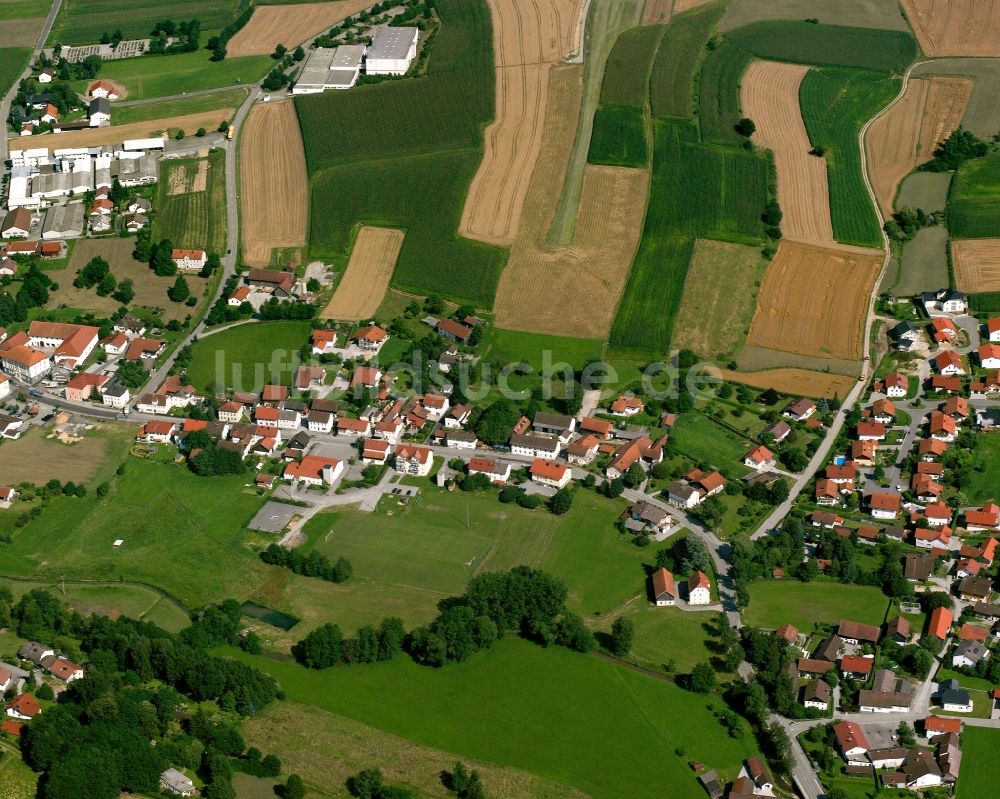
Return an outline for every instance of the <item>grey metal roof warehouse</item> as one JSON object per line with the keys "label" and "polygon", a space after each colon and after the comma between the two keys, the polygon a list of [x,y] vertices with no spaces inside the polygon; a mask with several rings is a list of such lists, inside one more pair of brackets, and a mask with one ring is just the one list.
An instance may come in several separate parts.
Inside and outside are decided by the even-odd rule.
{"label": "grey metal roof warehouse", "polygon": [[371,45],[368,49],[367,56],[368,60],[385,59],[392,59],[396,60],[406,58],[414,41],[414,36],[417,31],[416,27],[383,27],[378,29]]}

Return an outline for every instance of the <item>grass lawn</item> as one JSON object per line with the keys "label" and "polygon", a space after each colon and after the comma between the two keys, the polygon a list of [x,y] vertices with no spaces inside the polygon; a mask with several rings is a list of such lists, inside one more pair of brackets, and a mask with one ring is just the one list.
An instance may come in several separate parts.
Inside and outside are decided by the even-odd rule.
{"label": "grass lawn", "polygon": [[[171,117],[237,107],[242,104],[248,94],[246,89],[237,88],[205,95],[201,95],[141,105],[119,107],[115,109],[114,124],[124,124],[163,119]],[[195,131],[186,131],[190,135]]]}
{"label": "grass lawn", "polygon": [[[165,56],[147,56],[104,62],[99,77],[121,83],[128,89],[128,100],[133,100],[172,96],[181,93],[228,86],[251,85],[263,77],[274,63],[269,55],[228,58],[220,62],[209,61],[210,53],[202,49],[194,52]],[[160,19],[163,12],[159,9],[158,14]]]}
{"label": "grass lawn", "polygon": [[[5,93],[14,83],[23,70],[32,52],[30,48],[2,47],[0,51],[0,92]],[[1,13],[6,4],[0,4],[0,15]]]}
{"label": "grass lawn", "polygon": [[742,465],[742,458],[753,444],[749,439],[741,439],[736,434],[717,424],[697,410],[680,415],[671,433],[671,442],[677,450],[697,462],[706,464],[718,469],[728,475],[737,472],[742,474],[747,471]]}
{"label": "grass lawn", "polygon": [[32,799],[36,796],[38,776],[26,765],[16,753],[5,749],[0,749],[0,782],[4,799]]}
{"label": "grass lawn", "polygon": [[[85,498],[57,497],[40,516],[15,532],[12,544],[0,547],[0,573],[43,579],[95,579],[146,582],[162,588],[191,606],[231,597],[243,599],[261,592],[265,567],[243,544],[243,527],[259,509],[261,499],[241,491],[247,476],[199,478],[180,465],[129,458],[123,477],[113,477],[110,494],[100,501],[92,490]],[[111,546],[116,538],[125,540],[121,548]],[[166,614],[161,611],[157,616],[162,622]]]}
{"label": "grass lawn", "polygon": [[44,17],[48,12],[51,6],[48,0],[4,0],[0,5],[0,20],[17,20]]}
{"label": "grass lawn", "polygon": [[816,623],[837,625],[841,619],[848,619],[867,624],[880,625],[884,619],[888,600],[876,587],[815,581],[808,584],[790,580],[753,582],[749,588],[751,600],[745,613],[746,623],[771,630],[787,622],[807,633]]}
{"label": "grass lawn", "polygon": [[945,711],[939,708],[934,708],[931,712],[936,715],[955,717],[967,717],[985,719],[990,718],[993,705],[993,700],[987,691],[967,687],[967,690],[973,702],[973,711],[969,713],[953,712]]}
{"label": "grass lawn", "polygon": [[[166,160],[161,165],[157,196],[154,206],[157,210],[153,228],[153,239],[169,238],[174,247],[201,249],[223,255],[226,248],[226,203],[225,152],[221,148],[209,152],[204,190],[193,190],[194,181],[204,159]],[[179,180],[180,191],[171,195],[172,178]]]}
{"label": "grass lawn", "polygon": [[153,622],[171,632],[177,632],[191,624],[186,612],[153,590],[144,586],[124,584],[113,584],[103,585],[66,583],[63,596],[58,580],[37,582],[14,581],[7,584],[17,599],[32,589],[41,588],[60,598],[63,603],[85,614],[112,615],[121,615]]}
{"label": "grass lawn", "polygon": [[[635,623],[635,639],[628,659],[653,670],[669,670],[674,673],[687,673],[698,663],[709,662],[713,653],[709,647],[712,637],[713,613],[691,613],[668,607],[655,607],[648,604],[645,594],[630,605],[624,615]],[[613,619],[609,617],[596,628],[609,633]]]}
{"label": "grass lawn", "polygon": [[189,380],[196,388],[207,390],[212,386],[246,391],[259,390],[266,383],[291,384],[299,350],[308,339],[310,325],[308,321],[276,321],[237,326],[202,339],[193,348],[193,356],[188,371]]}
{"label": "grass lawn", "polygon": [[968,726],[963,731],[963,766],[957,786],[957,796],[961,799],[980,799],[983,795],[983,785],[996,785],[1000,778],[1000,758],[995,757],[1000,744],[1000,730]]}
{"label": "grass lawn", "polygon": [[997,686],[993,683],[985,679],[977,677],[971,677],[948,668],[943,667],[938,670],[935,680],[939,682],[950,679],[956,679],[962,687],[972,690],[977,690],[986,692],[990,692]]}
{"label": "grass lawn", "polygon": [[978,440],[978,445],[975,456],[975,468],[971,473],[968,480],[962,487],[971,502],[978,504],[993,499],[997,499],[1000,495],[996,477],[1000,472],[1000,436],[994,435],[979,435]]}
{"label": "grass lawn", "polygon": [[487,334],[487,347],[483,348],[484,358],[488,360],[498,359],[505,365],[522,361],[529,364],[537,373],[546,368],[565,362],[570,364],[574,369],[582,369],[589,361],[598,359],[602,357],[603,343],[599,340],[579,339],[492,328]]}
{"label": "grass lawn", "polygon": [[[512,639],[501,642],[463,663],[436,669],[418,666],[407,658],[360,668],[337,668],[315,673],[290,662],[248,656],[235,650],[226,651],[275,675],[292,701],[309,703],[422,744],[461,755],[515,767],[607,799],[659,799],[664,783],[670,786],[671,799],[699,799],[703,794],[690,769],[673,751],[682,746],[690,759],[701,761],[727,775],[734,774],[742,759],[753,752],[753,738],[731,739],[706,708],[721,709],[721,702],[713,698],[684,692],[671,683],[636,673],[594,657]],[[489,713],[468,712],[474,707],[489,708]]]}
{"label": "grass lawn", "polygon": [[[75,444],[65,444],[54,438],[47,438],[50,428],[32,428],[18,440],[4,440],[0,446],[0,483],[12,485],[27,481],[41,486],[55,475],[63,482],[70,481],[86,484],[92,488],[91,481],[110,460],[113,469],[123,457],[134,435],[133,428],[118,425],[100,425]],[[27,503],[17,503],[12,510],[28,508]],[[11,510],[5,513],[13,515]]]}

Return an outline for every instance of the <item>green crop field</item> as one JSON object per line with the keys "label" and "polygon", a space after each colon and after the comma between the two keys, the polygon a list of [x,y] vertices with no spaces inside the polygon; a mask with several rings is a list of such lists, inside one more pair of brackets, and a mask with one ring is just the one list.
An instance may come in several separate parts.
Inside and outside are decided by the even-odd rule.
{"label": "green crop field", "polygon": [[734,128],[742,115],[740,105],[740,83],[747,68],[754,59],[753,55],[726,38],[706,56],[700,76],[699,89],[699,118],[702,140],[715,141],[737,145],[742,143],[743,138]]}
{"label": "green crop field", "polygon": [[[674,750],[682,746],[688,759],[699,760],[731,777],[754,748],[752,736],[732,740],[712,714],[722,709],[721,700],[683,691],[670,682],[637,673],[594,657],[510,638],[462,663],[437,669],[420,666],[401,656],[392,662],[361,667],[310,671],[297,665],[227,650],[233,657],[252,663],[275,676],[291,700],[314,705],[422,744],[464,756],[512,766],[607,799],[654,799],[663,796],[663,785],[669,785],[671,799],[698,799],[704,795],[692,772]],[[468,713],[471,707],[490,708],[488,713]]]}
{"label": "green crop field", "polygon": [[653,117],[692,117],[694,110],[694,98],[695,76],[706,45],[724,9],[724,4],[713,4],[683,13],[671,21],[660,43],[650,82],[650,104]]}
{"label": "green crop field", "polygon": [[0,20],[25,20],[35,18],[45,17],[51,8],[51,3],[47,0],[3,0],[0,4]]}
{"label": "green crop field", "polygon": [[[221,109],[239,108],[247,96],[247,90],[238,88],[207,94],[133,106],[116,105],[114,120],[116,125],[170,118],[175,116],[191,114]],[[194,132],[189,130],[188,135]]]}
{"label": "green crop field", "polygon": [[953,238],[990,238],[1000,236],[1000,154],[992,154],[985,157],[968,161],[960,167],[952,184],[948,207],[948,223]]}
{"label": "green crop field", "polygon": [[0,51],[0,95],[5,94],[18,78],[27,64],[32,52],[31,48],[22,48],[2,47]]}
{"label": "green crop field", "polygon": [[488,348],[483,357],[492,360],[497,359],[506,364],[522,361],[529,364],[537,373],[542,371],[547,356],[549,365],[567,361],[575,370],[582,370],[587,363],[601,358],[603,349],[603,341],[591,339],[578,339],[495,328],[491,328],[487,333]]}
{"label": "green crop field", "polygon": [[290,386],[299,350],[308,340],[310,325],[308,321],[278,321],[240,325],[203,338],[193,346],[193,355],[188,370],[188,378],[195,387],[201,390],[232,388],[238,391],[259,390],[265,383],[279,383]]}
{"label": "green crop field", "polygon": [[[152,55],[104,62],[99,77],[116,81],[126,86],[129,100],[148,99],[228,86],[251,85],[262,79],[274,62],[268,55],[228,58],[220,62],[212,62],[207,50],[170,55]],[[75,89],[83,92],[88,82],[84,81],[73,84]]]}
{"label": "green crop field", "polygon": [[971,310],[975,313],[993,313],[1000,312],[1000,292],[980,292],[968,295],[969,302]]}
{"label": "green crop field", "polygon": [[595,114],[588,158],[588,163],[619,166],[642,167],[648,163],[647,133],[646,113],[643,108],[617,104],[600,105]]}
{"label": "green crop field", "polygon": [[153,24],[166,18],[178,21],[197,19],[201,22],[202,40],[207,41],[206,32],[220,30],[234,19],[238,4],[237,0],[173,0],[167,5],[156,0],[64,0],[48,41],[78,45],[98,43],[102,34],[121,30],[127,40],[148,37]]}
{"label": "green crop field", "polygon": [[[229,597],[246,598],[267,568],[243,543],[242,527],[251,519],[263,502],[258,496],[241,491],[247,475],[198,478],[183,465],[127,457],[124,476],[111,476],[111,493],[100,500],[92,490],[85,498],[55,497],[41,515],[14,533],[12,543],[0,546],[0,573],[39,580],[88,579],[133,581],[154,584],[192,606]],[[121,547],[113,547],[115,539],[124,539]]]}
{"label": "green crop field", "polygon": [[803,120],[812,145],[824,147],[826,154],[831,212],[834,236],[840,243],[871,247],[881,247],[882,237],[876,214],[863,180],[858,136],[863,125],[889,103],[899,93],[900,81],[884,74],[861,70],[835,67],[809,71],[800,86],[800,103]]}
{"label": "green crop field", "polygon": [[319,258],[345,252],[355,224],[370,223],[403,228],[407,233],[393,278],[393,286],[418,293],[437,293],[484,307],[491,306],[505,256],[502,250],[457,238],[456,232],[468,188],[482,157],[482,130],[493,114],[494,90],[490,17],[484,1],[445,0],[437,5],[442,22],[425,77],[358,87],[348,92],[330,92],[295,100],[312,182],[310,252]]}
{"label": "green crop field", "polygon": [[748,244],[760,244],[764,238],[760,215],[767,201],[768,163],[764,155],[738,149],[697,143],[694,125],[681,121],[655,120],[654,125],[654,149],[652,184],[643,235],[610,336],[613,347],[663,353],[667,346],[679,306],[696,236]]}
{"label": "green crop field", "polygon": [[995,756],[1000,744],[1000,730],[970,726],[966,726],[963,731],[963,765],[957,786],[957,796],[961,799],[980,799],[983,795],[984,786],[995,785],[1000,781],[1000,760]]}
{"label": "green crop field", "polygon": [[853,67],[900,74],[911,64],[916,55],[916,42],[908,32],[832,25],[813,24],[802,21],[774,21],[754,23],[728,33],[727,38],[745,50],[765,59],[813,65]]}
{"label": "green crop field", "polygon": [[666,28],[658,25],[633,28],[625,31],[619,36],[608,58],[601,87],[600,104],[615,104],[645,107],[648,102],[648,88],[651,69],[661,39]]}
{"label": "green crop field", "polygon": [[811,631],[815,623],[835,625],[844,618],[865,624],[880,625],[885,617],[888,600],[879,589],[873,587],[822,581],[803,583],[789,580],[756,581],[749,586],[750,603],[744,614],[745,623],[771,630],[788,622],[802,631]]}
{"label": "green crop field", "polygon": [[468,148],[449,152],[429,153],[375,161],[366,161],[325,169],[312,178],[310,207],[310,253],[319,258],[346,252],[352,231],[357,222],[405,229],[406,233],[391,284],[403,290],[423,294],[435,293],[487,307],[491,306],[505,258],[504,250],[457,237],[456,233],[470,181],[481,161],[481,152]]}
{"label": "green crop field", "polygon": [[978,444],[975,456],[975,467],[967,481],[962,485],[962,489],[971,503],[980,503],[990,500],[1000,500],[1000,489],[997,484],[996,475],[1000,473],[1000,436],[992,435],[982,435],[977,438]]}
{"label": "green crop field", "polygon": [[182,167],[192,172],[197,170],[200,159],[166,160],[161,163],[161,177],[157,189],[156,213],[153,229],[154,241],[167,237],[175,247],[202,249],[220,254],[225,253],[227,224],[226,205],[225,152],[219,148],[209,152],[206,189],[202,191],[191,191],[170,195],[168,176],[172,170]]}

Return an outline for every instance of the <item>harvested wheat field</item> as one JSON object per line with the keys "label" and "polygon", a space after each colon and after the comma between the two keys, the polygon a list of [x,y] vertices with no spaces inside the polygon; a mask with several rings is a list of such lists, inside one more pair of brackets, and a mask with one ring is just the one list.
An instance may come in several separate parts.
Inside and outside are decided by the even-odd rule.
{"label": "harvested wheat field", "polygon": [[490,0],[496,70],[496,102],[495,119],[486,130],[483,160],[470,186],[459,229],[463,236],[499,246],[510,246],[516,236],[529,183],[538,157],[548,101],[549,70],[575,49],[581,0]]}
{"label": "harvested wheat field", "polygon": [[892,213],[894,200],[899,182],[915,168],[931,159],[935,149],[959,124],[964,114],[974,84],[972,80],[955,77],[935,77],[930,79],[911,79],[904,94],[892,108],[872,123],[865,138],[866,155],[870,177],[883,216],[887,217]]}
{"label": "harvested wheat field", "polygon": [[325,31],[349,16],[370,7],[372,3],[365,0],[335,0],[331,2],[257,6],[248,23],[230,39],[226,48],[227,57],[271,54],[279,43],[284,45],[290,50],[316,35]]}
{"label": "harvested wheat field", "polygon": [[1000,0],[902,0],[902,4],[923,52],[930,57],[947,56],[1000,56]]}
{"label": "harvested wheat field", "polygon": [[243,130],[240,149],[240,189],[242,222],[241,226],[244,260],[249,266],[259,267],[269,264],[273,248],[301,247],[305,245],[308,214],[308,182],[304,151],[297,117],[292,102],[257,104],[250,113]]}
{"label": "harvested wheat field", "polygon": [[783,393],[804,395],[809,397],[844,398],[857,381],[847,376],[794,368],[785,368],[746,373],[725,370],[720,370],[725,380],[764,389],[772,388]]}
{"label": "harvested wheat field", "polygon": [[550,245],[545,240],[563,182],[573,142],[580,101],[580,67],[564,67],[551,69],[550,96],[538,166],[531,178],[522,224],[501,277],[494,308],[496,325],[501,328],[583,338],[606,338],[638,244],[647,196],[648,174],[647,170],[587,165],[574,241],[569,245]]}
{"label": "harvested wheat field", "polygon": [[799,85],[811,67],[764,61],[755,61],[748,69],[741,82],[741,103],[744,114],[756,123],[756,132],[753,137],[756,143],[773,151],[777,176],[778,199],[783,213],[782,229],[786,238],[816,244],[834,244],[825,158],[809,155],[811,145],[801,116],[799,104]]}
{"label": "harvested wheat field", "polygon": [[4,47],[35,47],[38,41],[39,35],[45,21],[45,16],[31,19],[18,19],[0,20],[0,40]]}
{"label": "harvested wheat field", "polygon": [[862,357],[862,335],[871,292],[883,264],[883,255],[880,251],[841,247],[822,247],[784,240],[768,269],[758,295],[758,302],[747,343],[754,346],[819,357],[856,359]]}
{"label": "harvested wheat field", "polygon": [[952,262],[954,267],[956,283],[960,290],[971,293],[1000,291],[1000,239],[952,240]]}
{"label": "harvested wheat field", "polygon": [[11,149],[31,147],[66,148],[77,148],[120,143],[126,140],[149,137],[164,134],[169,130],[181,129],[191,136],[197,129],[216,130],[221,122],[232,118],[235,108],[228,108],[155,120],[74,131],[38,136],[11,138],[8,143]]}
{"label": "harvested wheat field", "polygon": [[672,15],[674,4],[674,0],[646,0],[643,9],[643,13],[641,21],[641,25],[655,25],[668,23]]}
{"label": "harvested wheat field", "polygon": [[321,314],[320,318],[354,321],[371,318],[380,306],[393,273],[405,233],[397,229],[362,226],[358,234],[345,273],[332,298]]}

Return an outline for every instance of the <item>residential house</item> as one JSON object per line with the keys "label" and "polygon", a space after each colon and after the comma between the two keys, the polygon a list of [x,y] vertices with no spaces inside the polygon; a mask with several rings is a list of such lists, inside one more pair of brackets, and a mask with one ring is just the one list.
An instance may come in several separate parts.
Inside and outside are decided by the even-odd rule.
{"label": "residential house", "polygon": [[[814,491],[816,504],[823,506],[833,506],[839,503],[841,499],[841,493],[845,486],[829,479],[821,478],[816,481]],[[853,489],[853,482],[846,484],[846,493],[850,493]]]}
{"label": "residential house", "polygon": [[904,575],[907,580],[911,582],[922,582],[926,580],[933,574],[935,562],[934,556],[930,554],[911,554],[906,554],[904,565]]}
{"label": "residential house", "polygon": [[84,677],[84,672],[83,667],[64,657],[58,657],[48,666],[48,670],[51,675],[65,683],[69,683]]}
{"label": "residential house", "polygon": [[843,524],[844,519],[830,512],[820,511],[813,511],[809,517],[810,524],[814,527],[819,527],[825,529],[830,529]]}
{"label": "residential house", "polygon": [[232,423],[239,423],[244,419],[245,406],[241,403],[231,400],[225,402],[219,406],[218,413],[218,417],[220,421]]}
{"label": "residential house", "polygon": [[510,479],[511,469],[511,463],[503,463],[499,459],[486,457],[471,457],[468,463],[468,475],[485,474],[493,484],[504,484]]}
{"label": "residential house", "polygon": [[979,641],[975,640],[962,640],[953,651],[951,661],[952,667],[959,667],[976,668],[981,661],[987,660],[990,656],[990,650]]}
{"label": "residential house", "polygon": [[536,435],[513,433],[510,439],[510,445],[512,454],[553,460],[558,456],[561,446],[559,439],[555,438],[549,438]]}
{"label": "residential house", "polygon": [[873,440],[866,440],[864,441],[855,441],[851,442],[851,459],[856,465],[863,466],[873,466],[877,450],[877,442]]}
{"label": "residential house", "polygon": [[19,492],[10,486],[0,485],[0,508],[5,509],[9,509],[17,498],[19,496]]}
{"label": "residential house", "polygon": [[965,511],[965,527],[968,531],[973,532],[996,530],[1000,531],[1000,506],[993,502],[987,502],[979,509],[971,508]]}
{"label": "residential house", "polygon": [[445,443],[447,447],[458,449],[476,449],[478,442],[478,438],[474,432],[461,430],[448,430],[445,434]]}
{"label": "residential house", "polygon": [[395,467],[398,472],[419,476],[428,476],[433,464],[433,454],[429,448],[406,444],[397,446],[395,453]]}
{"label": "residential house", "polygon": [[861,727],[856,722],[844,720],[834,725],[833,729],[837,747],[844,759],[849,763],[867,763],[866,757],[870,747]]}
{"label": "residential house", "polygon": [[921,439],[918,445],[918,454],[921,460],[927,462],[933,461],[942,456],[948,450],[948,442],[933,438]]}
{"label": "residential house", "polygon": [[813,401],[806,398],[799,398],[791,403],[782,411],[782,415],[797,421],[804,421],[810,417],[815,411],[817,407]]}
{"label": "residential house", "polygon": [[931,318],[930,325],[931,332],[935,342],[942,343],[953,340],[957,335],[957,329],[954,323],[949,319],[939,317]]}
{"label": "residential house", "polygon": [[173,422],[162,420],[152,420],[145,423],[138,434],[137,439],[148,443],[170,443],[177,429],[177,425]]}
{"label": "residential house", "polygon": [[838,660],[840,651],[844,644],[844,642],[839,635],[835,634],[823,642],[814,654],[816,659],[828,662],[832,665]]}
{"label": "residential house", "polygon": [[989,319],[988,319],[985,325],[987,333],[987,338],[989,342],[996,343],[1000,343],[1000,317],[994,317]]}
{"label": "residential house", "polygon": [[892,424],[896,416],[897,412],[896,407],[892,400],[883,398],[875,401],[872,405],[871,411],[872,419],[884,425]]}
{"label": "residential house", "polygon": [[886,437],[886,429],[883,423],[875,421],[863,421],[858,423],[856,430],[856,436],[859,441],[883,441]]}
{"label": "residential house", "polygon": [[960,392],[962,388],[962,382],[961,377],[941,375],[931,375],[929,386],[932,391],[954,394]]}
{"label": "residential house", "polygon": [[110,124],[111,116],[111,105],[107,98],[98,97],[91,100],[88,107],[89,127],[102,127]]}
{"label": "residential house", "polygon": [[67,400],[80,402],[89,399],[95,391],[100,394],[103,388],[111,379],[108,375],[104,375],[87,372],[83,372],[72,377],[65,387],[65,396]]}
{"label": "residential house", "polygon": [[791,427],[784,420],[780,420],[767,427],[763,432],[764,435],[768,435],[773,437],[775,443],[781,443],[791,432]]}
{"label": "residential house", "polygon": [[886,637],[900,645],[904,645],[908,643],[911,636],[911,623],[903,616],[897,616],[886,624]]}
{"label": "residential house", "polygon": [[946,717],[935,715],[930,715],[923,719],[924,732],[928,738],[941,733],[953,733],[957,734],[961,733],[962,723],[960,719]]}
{"label": "residential house", "polygon": [[955,289],[947,288],[923,293],[922,299],[926,312],[932,316],[938,313],[949,314],[965,314],[968,310],[968,302],[965,294]]}
{"label": "residential house", "polygon": [[873,491],[866,499],[870,513],[874,518],[890,520],[897,518],[901,508],[901,497],[898,492],[890,491]]}
{"label": "residential house", "polygon": [[885,376],[882,382],[882,390],[889,398],[904,398],[908,392],[909,386],[909,382],[907,377],[897,372],[893,372]]}
{"label": "residential house", "polygon": [[353,435],[358,436],[366,436],[370,435],[372,430],[370,420],[366,419],[356,419],[345,417],[339,417],[337,420],[337,434]]}
{"label": "residential house", "polygon": [[471,414],[472,408],[469,404],[459,404],[451,407],[443,420],[444,428],[453,429],[462,429],[467,423]]}
{"label": "residential house", "polygon": [[181,772],[173,768],[169,768],[160,775],[159,783],[160,787],[172,793],[185,797],[191,796],[197,793],[193,782]]}
{"label": "residential house", "polygon": [[5,217],[0,228],[0,237],[7,239],[12,238],[27,238],[30,234],[32,215],[31,211],[25,207],[17,207],[10,210]]}
{"label": "residential house", "polygon": [[709,579],[700,569],[690,576],[687,581],[688,601],[688,605],[706,605],[711,604],[711,584]]}
{"label": "residential house", "polygon": [[950,416],[940,411],[933,411],[930,416],[928,431],[931,437],[937,440],[949,443],[953,442],[957,437],[957,426],[955,420]]}
{"label": "residential house", "polygon": [[963,375],[965,372],[960,355],[951,349],[938,354],[932,361],[936,369],[941,375],[950,376]]}
{"label": "residential house", "polygon": [[641,399],[633,396],[627,396],[623,395],[618,397],[610,406],[609,411],[611,415],[623,417],[631,417],[637,415],[643,411],[645,406]]}
{"label": "residential house", "polygon": [[947,638],[953,623],[954,615],[951,609],[944,607],[938,607],[933,610],[929,621],[927,634],[943,641]]}
{"label": "residential house", "polygon": [[33,695],[29,694],[21,694],[6,705],[6,715],[17,720],[29,721],[41,712],[41,708]]}
{"label": "residential house", "polygon": [[572,471],[567,465],[542,458],[536,458],[531,465],[529,471],[532,481],[539,484],[560,489],[564,488],[572,479]]}
{"label": "residential house", "polygon": [[306,418],[308,431],[312,432],[328,434],[332,432],[336,419],[333,413],[324,411],[310,410]]}
{"label": "residential house", "polygon": [[312,354],[317,355],[330,354],[334,352],[336,348],[337,335],[336,331],[328,330],[318,329],[311,332],[311,350]]}
{"label": "residential house", "polygon": [[957,680],[949,679],[939,683],[938,696],[938,702],[944,711],[951,712],[971,713],[973,709],[973,703],[970,694],[961,688]]}
{"label": "residential house", "polygon": [[774,453],[764,445],[759,445],[749,451],[745,456],[743,462],[748,467],[759,470],[772,468],[775,464],[775,460]]}
{"label": "residential house", "polygon": [[674,525],[669,512],[647,501],[643,500],[632,505],[627,512],[626,526],[636,532],[646,532],[659,533],[669,529]]}
{"label": "residential house", "polygon": [[638,437],[621,445],[614,453],[610,462],[605,470],[605,475],[610,479],[622,478],[633,464],[638,463],[642,466],[646,463],[658,463],[662,461],[663,449],[668,437],[665,435],[654,442],[647,436]]}
{"label": "residential house", "polygon": [[803,705],[807,708],[814,708],[823,711],[828,710],[831,697],[831,689],[828,683],[820,679],[809,681],[804,688],[802,697]]}
{"label": "residential house", "polygon": [[571,464],[580,465],[586,465],[592,462],[598,453],[599,445],[598,439],[593,435],[587,434],[571,442],[567,448],[567,459]]}
{"label": "residential house", "polygon": [[857,679],[866,679],[871,674],[874,664],[874,658],[870,657],[850,656],[846,656],[841,659],[840,668],[842,676]]}
{"label": "residential house", "polygon": [[992,343],[985,343],[980,346],[978,350],[978,356],[981,367],[985,369],[996,369],[1000,368],[1000,344]]}
{"label": "residential house", "polygon": [[839,625],[838,632],[839,637],[846,643],[855,645],[864,644],[874,644],[878,642],[881,632],[879,627],[860,623],[848,620],[842,620]]}
{"label": "residential house", "polygon": [[286,465],[283,475],[284,479],[297,483],[315,486],[331,485],[340,477],[344,470],[344,463],[337,459],[313,455],[306,455],[300,462],[292,461]]}
{"label": "residential house", "polygon": [[969,576],[960,580],[957,588],[960,598],[965,601],[972,602],[988,602],[993,594],[992,582],[989,578],[974,576]]}

